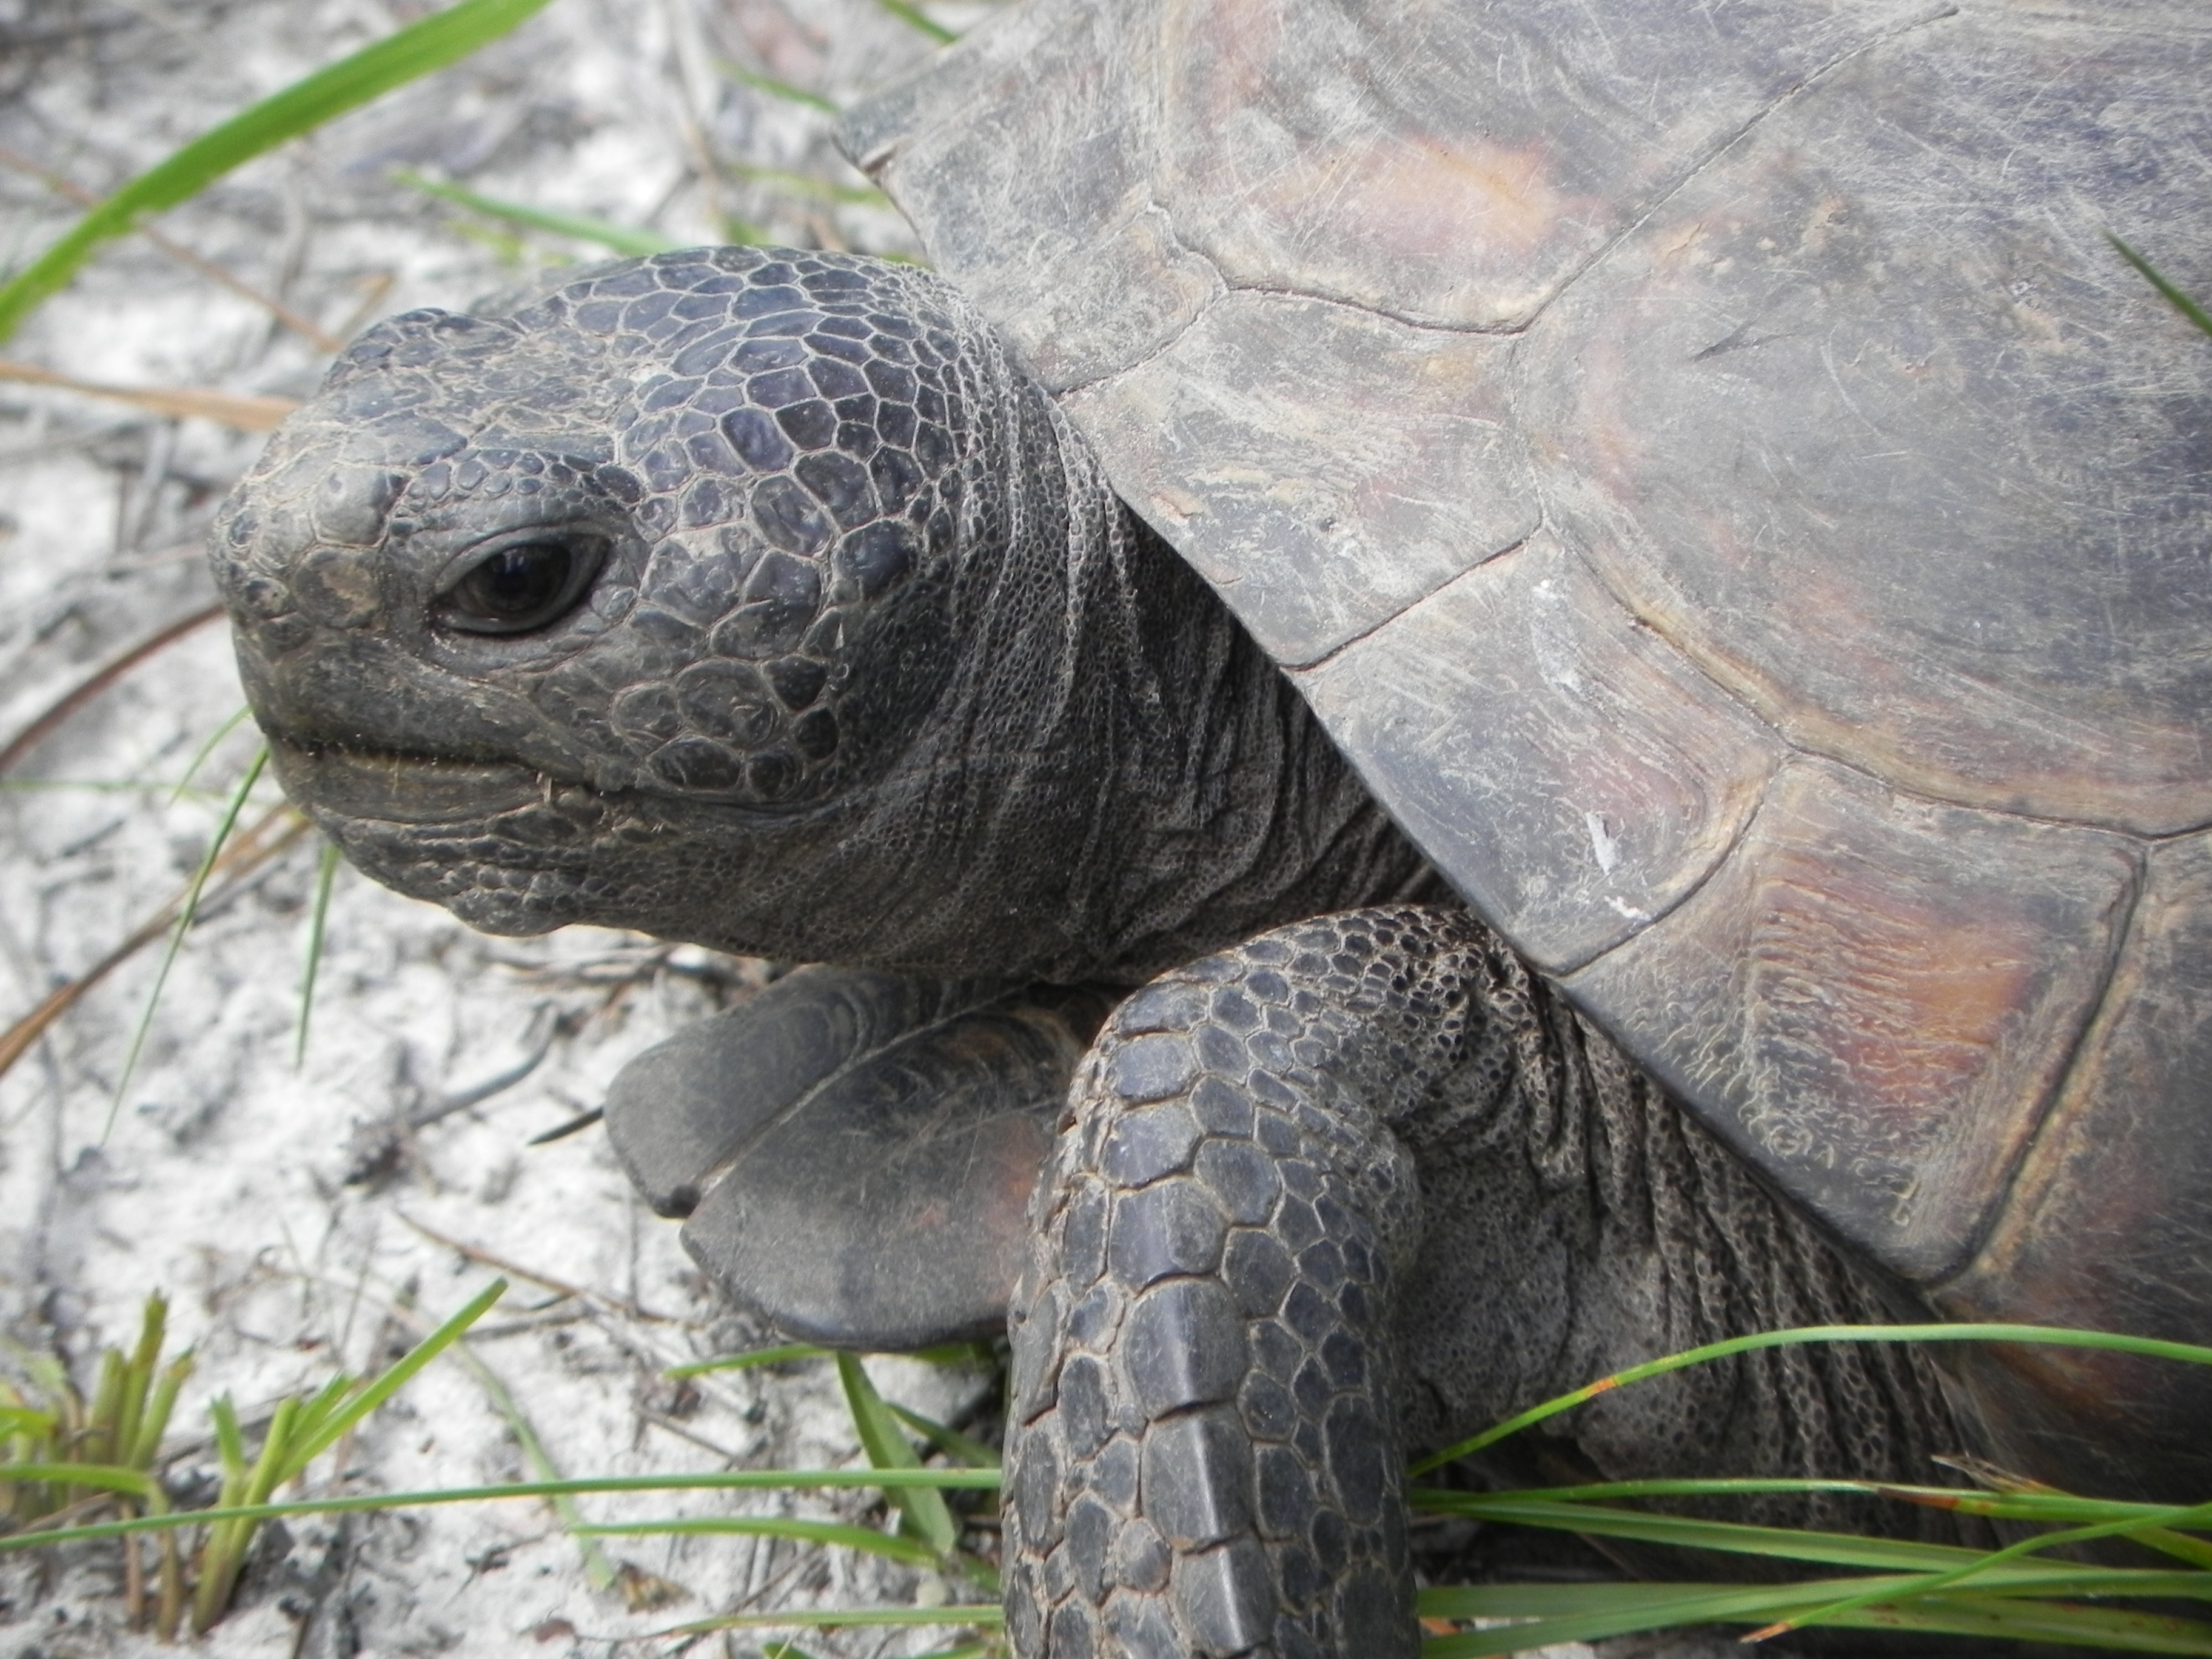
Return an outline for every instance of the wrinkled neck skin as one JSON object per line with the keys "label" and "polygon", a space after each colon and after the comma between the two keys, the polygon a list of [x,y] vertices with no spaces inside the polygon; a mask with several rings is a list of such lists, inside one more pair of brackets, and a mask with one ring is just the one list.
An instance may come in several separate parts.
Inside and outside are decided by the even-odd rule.
{"label": "wrinkled neck skin", "polygon": [[[370,875],[493,932],[533,933],[580,921],[742,952],[921,974],[1132,982],[1295,918],[1424,890],[1431,879],[1288,684],[1200,579],[1110,492],[1085,444],[956,294],[925,275],[843,257],[720,249],[608,267],[507,318],[412,313],[365,335],[234,496],[218,527],[213,557],[237,622],[243,676],[287,787]],[[453,626],[455,582],[480,548],[580,526],[607,552],[583,596],[552,622],[493,638]]]}
{"label": "wrinkled neck skin", "polygon": [[854,826],[861,845],[893,844],[922,831],[928,875],[852,858],[848,878],[881,885],[852,915],[860,928],[837,958],[939,972],[1024,972],[1050,980],[1105,978],[1133,983],[1286,921],[1414,890],[1426,869],[1366,793],[1301,698],[1199,577],[1106,487],[1086,445],[1035,386],[1008,371],[1002,382],[1010,430],[1006,476],[1041,481],[1005,546],[977,549],[957,588],[953,675],[928,722]]}

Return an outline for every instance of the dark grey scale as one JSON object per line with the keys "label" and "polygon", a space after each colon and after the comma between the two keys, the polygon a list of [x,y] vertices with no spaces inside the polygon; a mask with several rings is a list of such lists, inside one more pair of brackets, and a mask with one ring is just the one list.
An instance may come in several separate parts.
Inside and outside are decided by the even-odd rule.
{"label": "dark grey scale", "polygon": [[699,378],[658,377],[641,390],[639,408],[646,413],[683,408],[695,398],[703,384]]}
{"label": "dark grey scale", "polygon": [[878,408],[872,398],[846,398],[832,407],[840,422],[835,440],[837,448],[864,464],[876,453],[881,441],[875,425]]}
{"label": "dark grey scale", "polygon": [[748,471],[740,464],[722,428],[722,416],[746,404],[736,388],[702,387],[693,393],[683,414],[675,424],[675,434],[685,446],[696,465],[708,471],[740,477]]}
{"label": "dark grey scale", "polygon": [[795,445],[808,451],[829,447],[836,439],[837,422],[836,414],[826,402],[811,398],[777,409],[775,417],[778,424]]}
{"label": "dark grey scale", "polygon": [[867,469],[847,454],[832,453],[806,456],[794,466],[794,474],[829,513],[841,530],[853,530],[878,517],[882,509],[875,497]]}
{"label": "dark grey scale", "polygon": [[[819,395],[833,402],[860,393],[866,389],[866,378],[854,364],[842,360],[843,351],[837,349],[837,356],[824,355],[824,347],[831,343],[824,340],[817,330],[809,336],[809,344],[816,353],[806,371]],[[844,343],[837,341],[836,348]]]}
{"label": "dark grey scale", "polygon": [[788,335],[765,336],[750,328],[730,355],[726,363],[731,373],[754,375],[803,368],[809,354],[805,340]]}
{"label": "dark grey scale", "polygon": [[763,749],[779,735],[782,726],[781,713],[764,678],[749,665],[717,660],[694,664],[678,676],[674,686],[676,708],[690,729],[747,751]]}
{"label": "dark grey scale", "polygon": [[712,623],[732,608],[763,554],[757,547],[726,547],[719,541],[710,547],[687,541],[670,541],[656,550],[647,571],[644,591],[652,604],[702,626]]}
{"label": "dark grey scale", "polygon": [[749,404],[732,410],[720,422],[723,433],[743,461],[756,472],[775,473],[789,465],[794,452],[769,413]]}
{"label": "dark grey scale", "polygon": [[821,313],[811,307],[774,313],[762,317],[751,323],[750,331],[759,337],[803,337],[811,331],[820,320]]}
{"label": "dark grey scale", "polygon": [[676,301],[676,295],[664,290],[657,290],[642,295],[629,302],[623,309],[620,324],[624,331],[650,339],[655,325],[669,315]]}
{"label": "dark grey scale", "polygon": [[753,489],[750,504],[754,523],[769,543],[789,552],[811,557],[818,555],[828,546],[835,531],[831,521],[803,485],[787,473],[762,479]]}
{"label": "dark grey scale", "polygon": [[[697,480],[684,491],[678,521],[681,528],[718,527],[742,508],[745,492],[725,479],[713,477]],[[701,460],[695,443],[692,458],[696,464]],[[720,467],[709,467],[708,471],[721,471]]]}

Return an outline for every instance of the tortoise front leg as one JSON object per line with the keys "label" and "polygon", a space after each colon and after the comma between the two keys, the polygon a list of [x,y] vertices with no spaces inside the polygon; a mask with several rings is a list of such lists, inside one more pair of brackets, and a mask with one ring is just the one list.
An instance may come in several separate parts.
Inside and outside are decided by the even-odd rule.
{"label": "tortoise front leg", "polygon": [[1421,1233],[1420,1199],[1410,1158],[1388,1125],[1454,1066],[1468,999],[1425,921],[1449,912],[1364,912],[1283,930],[1154,982],[1117,1011],[1076,1077],[1073,1113],[1039,1194],[1034,1243],[1012,1311],[1015,1395],[1010,1423],[1007,1604],[1014,1650],[1026,1659],[1122,1653],[1150,1659],[1255,1654],[1394,1659],[1416,1651],[1390,1319],[1397,1288]]}
{"label": "tortoise front leg", "polygon": [[[1884,1298],[1464,911],[1407,908],[1349,913],[1287,927],[1154,982],[1116,1012],[1076,1073],[1072,1109],[1036,1199],[1030,1255],[1013,1301],[1014,1389],[1008,1452],[1007,1612],[1021,1658],[1394,1659],[1418,1647],[1401,1504],[1405,1449],[1450,1441],[1565,1389],[1658,1354],[1753,1329],[1883,1320]],[[1518,1446],[1528,1472],[1569,1481],[1696,1473],[1927,1480],[1929,1453],[1971,1448],[1924,1359],[1892,1348],[1854,1346],[1760,1353],[1603,1396]],[[1943,1512],[1812,1493],[1759,1498],[1739,1515],[1772,1526],[1873,1527],[1969,1542]]]}
{"label": "tortoise front leg", "polygon": [[1028,1202],[1073,1071],[1113,998],[1103,990],[914,980],[865,969],[802,968],[726,1013],[689,1027],[635,1059],[616,1079],[606,1103],[610,1135],[634,1182],[660,1214],[686,1217],[685,1247],[730,1295],[787,1335],[833,1346],[894,1351],[989,1334],[1000,1327],[1024,1247]]}

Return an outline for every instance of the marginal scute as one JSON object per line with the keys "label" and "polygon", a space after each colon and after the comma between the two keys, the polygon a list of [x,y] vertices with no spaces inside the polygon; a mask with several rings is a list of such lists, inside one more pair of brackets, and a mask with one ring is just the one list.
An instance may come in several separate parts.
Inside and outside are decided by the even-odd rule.
{"label": "marginal scute", "polygon": [[[2212,1302],[2212,836],[2195,836],[2152,848],[2143,891],[2104,1011],[2085,1040],[2059,1098],[2021,1169],[2009,1201],[1972,1265],[1941,1288],[1936,1301],[1954,1318],[2045,1322],[2201,1343],[2205,1310]],[[2093,1350],[1978,1346],[1953,1361],[1976,1396],[2008,1467],[2044,1468],[2069,1489],[2166,1502],[2196,1502],[2212,1485],[2212,1373],[2199,1366]]]}
{"label": "marginal scute", "polygon": [[1476,908],[1548,973],[1571,972],[1667,913],[1726,855],[1785,752],[1778,738],[1618,605],[1556,537],[1541,532],[1525,546],[1481,565],[1295,680],[1381,801]]}
{"label": "marginal scute", "polygon": [[1065,399],[1066,412],[1100,447],[1115,488],[1210,580],[1260,643],[1283,663],[1310,664],[1389,619],[1416,599],[1526,537],[1537,525],[1537,505],[1521,444],[1510,428],[1505,395],[1508,343],[1484,337],[1416,328],[1346,307],[1291,295],[1237,293],[1221,299],[1163,352]]}
{"label": "marginal scute", "polygon": [[[1034,374],[1058,392],[1141,359],[1187,325],[1222,288],[1209,264],[1181,247],[1152,200],[1150,161],[1159,0],[1124,0],[1109,8],[1060,0],[1008,11],[977,27],[914,78],[878,95],[846,123],[839,136],[848,154],[892,191],[911,218],[931,226],[932,256],[993,319]],[[1048,126],[1030,131],[1008,118],[1024,110]],[[1050,234],[1006,234],[1048,224]]]}
{"label": "marginal scute", "polygon": [[1607,1029],[1635,1034],[1642,1059],[1727,1142],[1856,1247],[1905,1279],[1926,1283],[1957,1270],[1984,1231],[2106,988],[2138,880],[2136,845],[2123,836],[1913,800],[1825,762],[1798,761],[1779,774],[1734,855],[1671,915],[1561,982]]}

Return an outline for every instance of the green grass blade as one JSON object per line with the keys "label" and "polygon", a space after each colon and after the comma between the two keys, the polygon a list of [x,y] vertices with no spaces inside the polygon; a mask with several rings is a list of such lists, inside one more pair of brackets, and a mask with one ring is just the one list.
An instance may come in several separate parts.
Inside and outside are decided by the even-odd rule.
{"label": "green grass blade", "polygon": [[[1759,1623],[1810,1604],[1820,1593],[1869,1582],[1861,1579],[1792,1585],[1627,1584],[1499,1585],[1424,1591],[1417,1607],[1423,1618],[1532,1620],[1504,1627],[1463,1632],[1423,1644],[1423,1659],[1473,1659],[1557,1643],[1599,1640],[1621,1634],[1712,1623]],[[1871,1582],[1885,1586],[1911,1582],[1900,1574]]]}
{"label": "green grass blade", "polygon": [[[1747,1640],[1804,1625],[1873,1626],[2101,1644],[2160,1652],[2202,1653],[2212,1627],[2106,1610],[2073,1608],[2020,1599],[2023,1595],[2212,1598],[2212,1574],[2157,1570],[2090,1567],[2021,1559],[2054,1545],[2118,1534],[2136,1521],[2045,1534],[1995,1553],[1838,1534],[1752,1527],[1617,1510],[1595,1504],[1528,1499],[1517,1494],[1468,1494],[1476,1501],[1452,1510],[1481,1518],[1668,1545],[1850,1566],[1906,1569],[1911,1575],[1810,1585],[1765,1587],[1797,1599],[1765,1604],[1774,1620]],[[1655,1601],[1652,1619],[1608,1613],[1603,1606],[1576,1605],[1572,1616],[1517,1629],[1504,1648],[1473,1633],[1428,1651],[1431,1659],[1450,1659],[1563,1641],[1593,1639],[1665,1624],[1753,1619],[1760,1609],[1748,1602],[1727,1611],[1711,1605],[1665,1612]],[[2185,1520],[2212,1509],[2160,1510],[2161,1521]],[[1971,1577],[1969,1594],[1942,1593]]]}
{"label": "green grass blade", "polygon": [[[898,1421],[882,1400],[856,1355],[840,1352],[836,1357],[841,1381],[859,1437],[872,1466],[879,1470],[918,1468],[920,1460]],[[891,1492],[890,1495],[912,1529],[941,1557],[951,1557],[957,1547],[958,1528],[941,1492],[925,1489]]]}
{"label": "green grass blade", "polygon": [[723,167],[733,176],[801,195],[847,205],[890,206],[890,198],[874,186],[843,185],[803,173],[728,161]]}
{"label": "green grass blade", "polygon": [[410,169],[396,169],[392,177],[428,195],[504,222],[592,243],[623,255],[638,257],[674,251],[686,245],[659,233],[620,226],[592,216],[531,206],[481,194],[462,186],[434,179]]}
{"label": "green grass blade", "polygon": [[[1516,1583],[1440,1587],[1419,1591],[1417,1608],[1421,1616],[1453,1619],[1545,1618],[1632,1610],[1645,1606],[1668,1610],[1695,1601],[1729,1601],[1733,1611],[1700,1612],[1700,1618],[1759,1620],[1791,1603],[1810,1606],[1824,1595],[1877,1585],[1904,1586],[1912,1583],[1911,1575],[1889,1575],[1878,1579],[1861,1577],[1791,1583],[1741,1583],[1631,1582]],[[2187,1582],[2203,1576],[2180,1572],[2153,1572],[2129,1593],[2162,1595],[2180,1592],[2202,1600],[2212,1589]],[[2038,1590],[2039,1595],[2106,1594],[2102,1571],[2081,1575],[2082,1589],[2058,1577]]]}
{"label": "green grass blade", "polygon": [[721,73],[742,83],[780,99],[833,116],[842,114],[842,106],[824,95],[726,60],[718,60],[716,66]]}
{"label": "green grass blade", "polygon": [[[1807,1600],[1833,1586],[1865,1584],[1869,1579],[1855,1578],[1753,1585],[1703,1583],[1622,1582],[1511,1583],[1437,1587],[1420,1590],[1417,1597],[1417,1612],[1420,1617],[1454,1620],[1558,1618],[1583,1613],[1607,1614],[1644,1607],[1669,1614],[1680,1608],[1717,1621],[1736,1609],[1747,1616],[1764,1617],[1775,1606]],[[1905,1575],[1893,1575],[1882,1582],[1908,1583]]]}
{"label": "green grass blade", "polygon": [[[455,1357],[473,1374],[507,1425],[526,1462],[544,1481],[558,1482],[560,1473],[534,1427],[503,1382],[464,1343],[454,1347]],[[604,1593],[617,1581],[617,1571],[593,1537],[588,1536],[582,1513],[572,1497],[556,1494],[548,1500],[578,1550],[586,1577],[593,1589]]]}
{"label": "green grass blade", "polygon": [[150,1469],[158,1451],[182,1386],[194,1369],[194,1353],[188,1349],[164,1369],[141,1420],[137,1437],[126,1461],[131,1467]]}
{"label": "green grass blade", "polygon": [[222,740],[251,714],[250,707],[242,706],[220,725],[197,749],[170,793],[168,804],[173,805],[182,799],[199,770]]}
{"label": "green grass blade", "polygon": [[0,1484],[31,1482],[66,1483],[143,1498],[147,1496],[153,1484],[146,1472],[118,1465],[62,1462],[0,1462]]}
{"label": "green grass blade", "polygon": [[294,1425],[294,1436],[303,1441],[317,1433],[326,1420],[330,1413],[340,1407],[349,1393],[359,1385],[359,1380],[347,1373],[340,1372],[324,1385],[319,1392],[301,1405]]}
{"label": "green grass blade", "polygon": [[[1475,1659],[1571,1641],[1595,1641],[1638,1632],[1706,1623],[1743,1624],[1789,1608],[1794,1592],[1839,1586],[1837,1580],[1816,1586],[1578,1585],[1496,1587],[1506,1594],[1485,1603],[1478,1589],[1462,1601],[1458,1592],[1425,1592],[1419,1606],[1425,1617],[1511,1617],[1510,1607],[1535,1611],[1540,1599],[1520,1592],[1595,1592],[1579,1602],[1564,1596],[1549,1604],[1559,1610],[1525,1623],[1434,1638],[1423,1644],[1423,1659]],[[2027,1600],[1939,1597],[1869,1609],[1837,1620],[1846,1627],[1894,1629],[2181,1654],[2212,1654],[2212,1626],[2167,1616]]]}
{"label": "green grass blade", "polygon": [[131,1042],[100,1139],[103,1146],[112,1128],[139,1060],[167,978],[196,915],[201,896],[221,851],[234,831],[249,795],[266,765],[270,753],[265,746],[258,750],[234,790],[188,888],[173,927],[152,987]]}
{"label": "green grass blade", "polygon": [[276,92],[194,140],[91,209],[70,230],[0,291],[0,341],[7,338],[33,307],[61,289],[97,246],[131,230],[140,216],[177,205],[240,165],[392,89],[457,60],[516,27],[546,5],[549,0],[462,0]]}
{"label": "green grass blade", "polygon": [[1648,1480],[1548,1488],[1517,1489],[1505,1495],[1426,1487],[1413,1487],[1407,1498],[1414,1510],[1456,1514],[1462,1501],[1481,1502],[1496,1494],[1520,1498],[1581,1502],[1629,1498],[1830,1494],[1881,1497],[1993,1518],[2050,1524],[2120,1522],[2148,1528],[2172,1512],[2172,1506],[2130,1501],[2084,1498],[2057,1492],[1996,1493],[1960,1488],[1909,1486],[1862,1480],[1728,1478],[1706,1480]]}
{"label": "green grass blade", "polygon": [[[1977,1581],[1972,1588],[1978,1591],[1994,1581],[2008,1565],[2049,1549],[2115,1536],[2141,1525],[2136,1522],[2112,1522],[2053,1531],[2022,1540],[1983,1556],[1979,1560],[1932,1575],[1912,1587],[1912,1593],[1918,1598],[1934,1597],[1971,1578]],[[1802,1622],[1810,1624],[1833,1623],[1881,1598],[1861,1593],[1817,1607],[1803,1615]],[[1759,1634],[1781,1634],[1799,1620],[1786,1621]],[[2170,1520],[2188,1516],[2190,1510],[2171,1511],[2164,1519]]]}
{"label": "green grass blade", "polygon": [[913,1566],[933,1566],[939,1559],[934,1550],[920,1540],[845,1523],[780,1516],[724,1516],[610,1523],[579,1523],[574,1530],[592,1536],[725,1534],[771,1536],[848,1548],[890,1559]]}
{"label": "green grass blade", "polygon": [[2212,1656],[2212,1625],[2160,1614],[2033,1601],[1963,1597],[1932,1597],[1894,1609],[1880,1609],[1838,1622],[1861,1627],[1905,1627],[2014,1640],[2062,1643],[2072,1645]]}
{"label": "green grass blade", "polygon": [[[2073,1502],[2072,1495],[2050,1486],[2027,1479],[1971,1457],[1941,1459],[1968,1474],[1983,1489],[2008,1497]],[[2159,1526],[2131,1528],[2124,1535],[2134,1541],[2201,1568],[2212,1567],[2212,1541],[2190,1537]],[[2066,1517],[2079,1520],[2107,1518],[2084,1515]]]}
{"label": "green grass blade", "polygon": [[672,1379],[679,1379],[724,1370],[742,1369],[799,1360],[828,1358],[833,1351],[810,1344],[793,1343],[692,1362],[667,1368],[665,1375]]}
{"label": "green grass blade", "polygon": [[227,1489],[243,1477],[245,1464],[242,1435],[230,1397],[227,1393],[216,1396],[210,1402],[209,1409],[215,1428],[220,1461],[224,1473],[224,1482]]}
{"label": "green grass blade", "polygon": [[926,15],[912,0],[877,0],[884,10],[941,44],[949,44],[959,39],[957,32],[938,23]]}
{"label": "green grass blade", "polygon": [[258,1504],[225,1504],[216,1508],[0,1535],[0,1553],[213,1522],[433,1507],[457,1503],[553,1498],[613,1492],[874,1488],[884,1490],[920,1488],[992,1491],[1002,1485],[998,1470],[933,1468],[878,1470],[848,1468],[830,1470],[721,1471],[666,1475],[586,1477],[378,1494],[348,1495]]}
{"label": "green grass blade", "polygon": [[2212,336],[2212,314],[2209,314],[2203,307],[2170,282],[2138,252],[2109,229],[2105,234],[2115,250],[2166,298],[2189,321],[2209,336]]}
{"label": "green grass blade", "polygon": [[143,1310],[141,1331],[134,1351],[124,1366],[124,1387],[114,1423],[112,1444],[115,1459],[124,1466],[137,1467],[132,1453],[140,1438],[141,1426],[149,1398],[155,1385],[161,1352],[166,1339],[167,1299],[158,1291],[148,1296]]}
{"label": "green grass blade", "polygon": [[[242,1521],[219,1523],[210,1528],[201,1556],[198,1583],[193,1597],[192,1627],[195,1635],[203,1634],[219,1620],[229,1602],[259,1522]],[[247,1504],[264,1502],[279,1483],[288,1447],[300,1408],[296,1397],[286,1397],[275,1408],[259,1455],[244,1480],[239,1497]]]}
{"label": "green grass blade", "polygon": [[727,1614],[675,1626],[654,1634],[664,1636],[703,1634],[726,1629],[915,1627],[962,1626],[995,1629],[1004,1622],[1000,1607],[988,1604],[957,1604],[936,1607],[816,1608]]}
{"label": "green grass blade", "polygon": [[1831,1565],[1912,1572],[1938,1572],[1982,1562],[1987,1553],[1962,1547],[1819,1531],[1763,1527],[1581,1504],[1526,1498],[1512,1493],[1468,1494],[1450,1512],[1478,1519],[1586,1533],[1680,1547],[1704,1548]]}
{"label": "green grass blade", "polygon": [[1472,1437],[1417,1461],[1408,1472],[1415,1476],[1429,1473],[1613,1389],[1743,1352],[1814,1343],[1994,1341],[2084,1347],[2212,1365],[2212,1347],[2107,1333],[2033,1325],[1962,1322],[1958,1324],[1812,1327],[1761,1333],[1706,1345],[1623,1370],[1533,1407]]}
{"label": "green grass blade", "polygon": [[969,1467],[999,1468],[1001,1461],[999,1449],[923,1415],[892,1403],[888,1408],[901,1422],[921,1435],[950,1459]]}
{"label": "green grass blade", "polygon": [[312,1434],[301,1437],[287,1459],[277,1485],[297,1475],[322,1451],[332,1444],[453,1342],[504,1294],[508,1282],[503,1278],[495,1279],[468,1304],[375,1379],[366,1385]]}
{"label": "green grass blade", "polygon": [[2185,1561],[2200,1569],[2212,1569],[2212,1543],[2188,1536],[2165,1528],[2152,1526],[2131,1529],[2122,1534],[2134,1541],[2177,1559]]}
{"label": "green grass blade", "polygon": [[52,1413],[27,1407],[0,1406],[0,1434],[26,1434],[41,1437],[52,1433],[58,1425],[58,1419]]}
{"label": "green grass blade", "polygon": [[296,1022],[294,1060],[295,1071],[303,1067],[318,979],[325,942],[328,911],[342,855],[336,842],[326,841],[320,852],[300,991],[299,1015]]}

